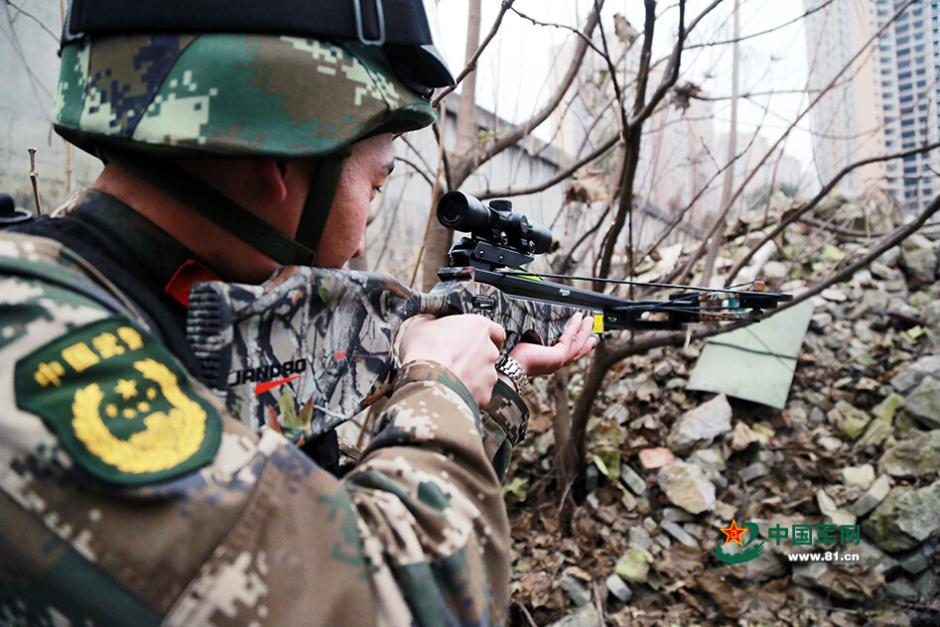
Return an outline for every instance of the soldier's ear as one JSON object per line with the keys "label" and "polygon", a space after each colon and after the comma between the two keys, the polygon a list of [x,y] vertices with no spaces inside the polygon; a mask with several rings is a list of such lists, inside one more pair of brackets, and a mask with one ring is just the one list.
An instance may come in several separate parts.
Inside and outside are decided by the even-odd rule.
{"label": "soldier's ear", "polygon": [[269,202],[279,204],[285,201],[288,193],[286,181],[286,176],[287,172],[285,162],[278,160],[262,160],[257,162],[256,167],[256,173],[262,184],[264,191],[264,195]]}

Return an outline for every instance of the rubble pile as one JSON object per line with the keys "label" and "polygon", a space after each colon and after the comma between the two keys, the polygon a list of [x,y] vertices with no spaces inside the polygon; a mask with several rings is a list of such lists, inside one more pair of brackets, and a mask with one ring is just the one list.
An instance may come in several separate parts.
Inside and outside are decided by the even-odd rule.
{"label": "rubble pile", "polygon": [[[542,490],[553,461],[552,409],[545,390],[507,487],[515,552],[512,581],[516,619],[563,625],[747,623],[916,625],[940,623],[940,286],[937,281],[940,232],[917,234],[844,283],[833,285],[814,300],[815,308],[784,410],[685,388],[702,343],[653,350],[621,361],[610,372],[588,426],[588,466],[583,499],[571,515],[570,532],[559,523],[559,494]],[[878,203],[849,202],[837,196],[824,201],[814,214],[815,223],[796,225],[756,263],[772,288],[796,293],[826,276],[875,240],[864,236],[885,233],[901,222],[898,214],[878,211]],[[719,261],[719,267],[730,267],[789,207],[773,198],[770,208],[756,207],[728,229],[732,257]],[[727,545],[724,528],[757,524],[760,536],[742,546]],[[720,559],[715,547],[752,551],[763,541],[757,557],[736,563]],[[809,527],[813,543],[797,542],[797,527]],[[815,561],[808,555],[828,552],[850,557]],[[568,386],[573,398],[581,391],[577,373]]]}

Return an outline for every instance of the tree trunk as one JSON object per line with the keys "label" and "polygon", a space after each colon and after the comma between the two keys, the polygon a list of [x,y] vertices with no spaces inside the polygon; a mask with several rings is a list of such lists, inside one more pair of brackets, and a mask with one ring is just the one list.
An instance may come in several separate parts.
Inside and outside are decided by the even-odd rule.
{"label": "tree trunk", "polygon": [[[462,81],[458,107],[455,155],[466,155],[475,143],[478,132],[475,97],[476,83],[476,72],[474,68]],[[452,242],[452,232],[441,225],[433,217],[428,229],[424,255],[422,260],[421,289],[427,290],[433,287],[438,281],[437,273],[439,268],[446,264],[447,254]],[[468,7],[468,26],[465,51],[465,59],[470,59],[476,51],[480,43],[481,13],[481,0],[470,0]],[[457,189],[469,175],[469,168],[464,165],[451,170],[452,180],[447,181],[447,189]],[[446,124],[446,113],[441,125]],[[429,209],[434,212],[437,208],[433,206]],[[431,200],[436,205],[438,198]]]}
{"label": "tree trunk", "polygon": [[718,212],[720,223],[709,243],[704,269],[702,284],[708,286],[711,281],[718,252],[722,243],[726,226],[728,212],[726,210],[731,201],[734,184],[735,165],[734,160],[737,153],[737,128],[740,56],[738,40],[740,36],[739,0],[735,0],[733,11],[733,31],[731,105],[730,125],[726,161],[729,165],[724,173],[721,198]]}

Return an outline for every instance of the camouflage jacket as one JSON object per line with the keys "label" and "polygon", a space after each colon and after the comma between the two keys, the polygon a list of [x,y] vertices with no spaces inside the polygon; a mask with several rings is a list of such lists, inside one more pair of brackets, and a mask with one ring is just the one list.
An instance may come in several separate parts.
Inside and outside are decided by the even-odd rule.
{"label": "camouflage jacket", "polygon": [[475,624],[501,623],[508,600],[509,566],[508,524],[499,484],[512,445],[524,434],[525,407],[503,387],[483,417],[463,385],[441,365],[418,361],[404,366],[362,461],[342,481],[333,478],[272,430],[259,435],[226,414],[225,408],[125,306],[102,278],[79,257],[52,240],[10,233],[0,235],[0,386],[0,520],[0,616],[5,623],[248,624]]}

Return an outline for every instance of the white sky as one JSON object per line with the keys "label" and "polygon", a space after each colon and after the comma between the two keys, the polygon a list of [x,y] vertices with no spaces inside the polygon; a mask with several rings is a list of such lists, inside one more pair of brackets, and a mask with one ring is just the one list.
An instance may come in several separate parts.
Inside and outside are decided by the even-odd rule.
{"label": "white sky", "polygon": [[[562,29],[535,26],[509,11],[504,18],[500,33],[480,59],[477,103],[512,121],[524,120],[548,97],[552,47],[574,35]],[[742,42],[742,69],[741,92],[804,89],[806,80],[806,45],[801,20],[778,31]],[[748,134],[762,123],[762,134],[772,144],[808,102],[805,94],[774,94],[739,103],[739,132]],[[690,80],[701,86],[707,96],[726,96],[730,94],[731,70],[731,45],[689,51],[684,55],[680,81]],[[741,0],[741,36],[772,28],[800,16],[806,10],[801,1]],[[438,5],[445,55],[454,75],[463,68],[467,15],[466,0],[440,0]],[[593,4],[593,0],[516,0],[514,8],[540,21],[572,25],[581,24]],[[718,41],[731,38],[733,0],[726,0],[691,33],[690,43]],[[664,12],[658,21],[654,46],[655,59],[667,55],[674,42],[678,13],[672,0],[660,0],[658,10]],[[637,30],[643,29],[643,3],[639,0],[607,0],[603,14],[604,24],[610,37],[613,33],[613,13],[624,13]],[[812,162],[809,114],[787,140],[785,151],[799,160],[805,170]],[[715,137],[728,132],[730,101],[715,102]],[[488,31],[500,7],[499,0],[483,0],[482,38]],[[687,25],[709,2],[704,0],[689,0],[686,17]],[[537,133],[544,138],[547,133],[544,125]],[[639,43],[633,48],[639,54]]]}

